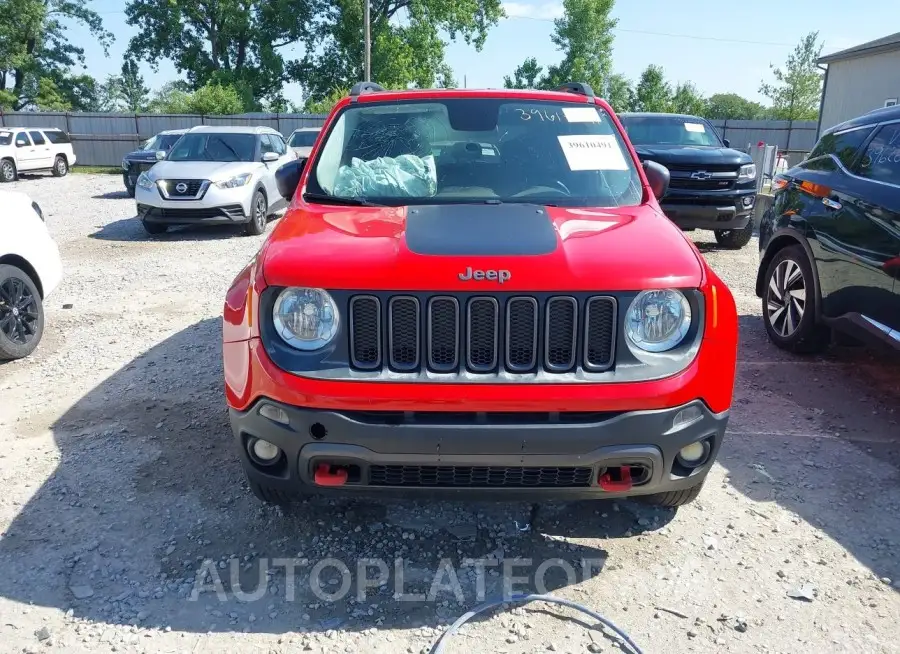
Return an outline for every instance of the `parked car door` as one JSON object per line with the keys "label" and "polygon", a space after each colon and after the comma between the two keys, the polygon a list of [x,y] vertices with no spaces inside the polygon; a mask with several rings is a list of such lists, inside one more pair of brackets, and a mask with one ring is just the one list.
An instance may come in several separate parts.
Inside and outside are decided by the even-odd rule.
{"label": "parked car door", "polygon": [[22,131],[16,133],[15,140],[17,167],[19,171],[26,171],[40,168],[39,161],[39,156],[31,140],[26,132]]}
{"label": "parked car door", "polygon": [[274,152],[279,155],[279,160],[266,164],[268,169],[266,187],[270,205],[280,201],[282,199],[277,187],[275,176],[275,172],[282,166],[297,157],[287,145],[282,137],[276,134],[265,134],[261,136],[263,140],[262,152]]}
{"label": "parked car door", "polygon": [[29,135],[33,143],[36,157],[36,163],[35,167],[40,168],[49,168],[53,165],[54,157],[50,145],[42,133],[37,130],[29,131]]}
{"label": "parked car door", "polygon": [[871,125],[823,137],[808,159],[787,174],[792,187],[784,209],[792,212],[805,224],[817,267],[823,301],[823,312],[826,317],[834,317],[848,313],[859,313],[884,322],[892,312],[893,280],[884,270],[885,263],[896,255],[900,245],[894,226],[884,219],[883,192],[871,187],[881,186],[859,176],[855,173],[865,151],[864,147],[876,128]]}

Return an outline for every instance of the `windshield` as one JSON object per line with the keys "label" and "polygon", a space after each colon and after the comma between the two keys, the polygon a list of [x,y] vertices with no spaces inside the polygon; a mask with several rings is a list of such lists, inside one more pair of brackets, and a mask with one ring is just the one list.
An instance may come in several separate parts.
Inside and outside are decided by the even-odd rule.
{"label": "windshield", "polygon": [[10,145],[12,141],[12,133],[8,131],[0,131],[0,146]]}
{"label": "windshield", "polygon": [[180,134],[169,134],[167,135],[157,135],[147,141],[145,145],[141,149],[145,151],[169,150],[180,137]]}
{"label": "windshield", "polygon": [[167,160],[172,161],[185,161],[250,162],[255,160],[256,138],[255,134],[235,133],[216,133],[200,132],[184,134],[170,151]]}
{"label": "windshield", "polygon": [[289,142],[289,147],[309,147],[313,146],[320,131],[316,131],[302,131],[294,132],[291,136]]}
{"label": "windshield", "polygon": [[351,104],[340,114],[327,136],[308,179],[307,191],[316,201],[345,200],[389,205],[510,202],[589,207],[634,206],[642,201],[641,180],[623,140],[604,111],[585,104],[516,101],[494,98],[455,99]]}
{"label": "windshield", "polygon": [[630,141],[635,145],[670,145],[724,147],[714,129],[702,120],[689,117],[673,116],[624,116],[621,120],[627,131]]}

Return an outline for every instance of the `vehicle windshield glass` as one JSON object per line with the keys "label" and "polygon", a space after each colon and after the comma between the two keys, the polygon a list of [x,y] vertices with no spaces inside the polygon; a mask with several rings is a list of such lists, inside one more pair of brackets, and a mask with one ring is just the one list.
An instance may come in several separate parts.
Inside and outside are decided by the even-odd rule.
{"label": "vehicle windshield glass", "polygon": [[388,205],[505,202],[591,207],[634,206],[642,202],[641,180],[626,145],[605,111],[586,104],[489,98],[450,98],[442,100],[350,104],[336,119],[315,162],[306,189],[308,193]]}
{"label": "vehicle windshield glass", "polygon": [[144,146],[142,150],[146,151],[169,150],[182,134],[169,134],[167,135],[157,135],[150,139]]}
{"label": "vehicle windshield glass", "polygon": [[5,145],[10,145],[12,142],[12,133],[8,131],[0,131],[0,146]]}
{"label": "vehicle windshield glass", "polygon": [[319,133],[318,131],[303,131],[301,132],[294,132],[290,138],[289,146],[294,147],[312,147]]}
{"label": "vehicle windshield glass", "polygon": [[187,161],[248,162],[255,161],[256,139],[255,134],[233,133],[201,133],[185,133],[169,153],[167,160],[172,161]]}
{"label": "vehicle windshield glass", "polygon": [[672,145],[718,147],[724,147],[718,136],[710,126],[701,120],[677,116],[667,117],[628,116],[621,118],[630,140],[635,145]]}

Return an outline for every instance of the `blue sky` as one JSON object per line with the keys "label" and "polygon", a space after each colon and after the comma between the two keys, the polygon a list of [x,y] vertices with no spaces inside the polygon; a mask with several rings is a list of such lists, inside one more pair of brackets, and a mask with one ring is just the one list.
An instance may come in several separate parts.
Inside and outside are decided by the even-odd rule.
{"label": "blue sky", "polygon": [[[847,0],[795,0],[783,3],[733,2],[698,0],[682,4],[667,0],[617,0],[613,15],[620,20],[614,37],[614,70],[636,79],[648,64],[661,64],[672,82],[693,81],[705,95],[720,92],[735,92],[752,99],[760,99],[758,92],[761,79],[771,80],[769,64],[781,65],[793,48],[807,32],[818,30],[826,54],[888,35],[900,26],[900,2],[856,2],[848,12]],[[462,86],[464,79],[468,87],[497,87],[526,57],[535,56],[542,65],[553,64],[561,58],[550,40],[554,18],[562,14],[562,0],[517,0],[503,3],[509,17],[492,29],[481,53],[461,42],[449,45],[446,56]],[[107,58],[86,30],[77,26],[70,27],[70,40],[85,48],[87,71],[100,79],[119,71],[129,39],[137,30],[126,24],[122,0],[92,0],[91,7],[102,15],[106,28],[117,36]],[[178,75],[171,63],[163,61],[155,74],[145,62],[141,64],[148,86],[155,88]],[[300,90],[294,85],[285,88],[287,98],[300,101]]]}

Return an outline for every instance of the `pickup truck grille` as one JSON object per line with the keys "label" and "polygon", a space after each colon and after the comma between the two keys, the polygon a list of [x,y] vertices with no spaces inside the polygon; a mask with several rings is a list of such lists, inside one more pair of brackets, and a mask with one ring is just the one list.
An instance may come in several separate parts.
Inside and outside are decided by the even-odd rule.
{"label": "pickup truck grille", "polygon": [[739,166],[719,164],[702,166],[692,165],[673,165],[666,166],[670,172],[670,188],[682,190],[715,191],[729,190],[733,188],[738,176]]}
{"label": "pickup truck grille", "polygon": [[570,373],[579,368],[592,372],[607,370],[614,364],[617,304],[614,297],[592,296],[580,302],[575,297],[557,296],[541,298],[525,295],[504,297],[488,295],[457,296],[453,295],[415,296],[398,294],[385,299],[372,295],[354,295],[349,302],[349,343],[352,367],[362,371],[427,372],[444,374],[551,373]]}

